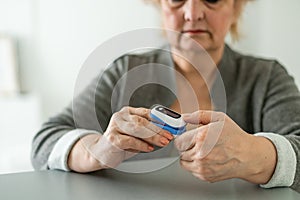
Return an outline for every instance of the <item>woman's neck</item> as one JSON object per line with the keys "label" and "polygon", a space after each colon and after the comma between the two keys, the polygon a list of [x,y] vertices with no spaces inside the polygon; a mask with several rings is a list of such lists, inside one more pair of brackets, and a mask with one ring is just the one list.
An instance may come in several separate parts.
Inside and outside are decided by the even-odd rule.
{"label": "woman's neck", "polygon": [[[186,52],[179,51],[177,50],[175,54],[173,52],[172,56],[175,63],[177,69],[182,73],[187,75],[189,74],[193,74],[198,71],[196,67],[202,68],[202,70],[206,71],[210,71],[217,66],[220,62],[222,58],[224,50],[225,44],[223,45],[217,49],[209,50],[202,52],[190,52],[184,51]],[[204,70],[203,67],[204,65],[207,66],[211,66]],[[208,56],[209,54],[210,58]]]}

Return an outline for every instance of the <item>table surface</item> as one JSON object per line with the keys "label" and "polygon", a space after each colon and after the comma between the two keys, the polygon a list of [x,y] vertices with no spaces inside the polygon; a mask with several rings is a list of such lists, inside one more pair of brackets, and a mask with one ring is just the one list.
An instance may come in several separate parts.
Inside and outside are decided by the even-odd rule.
{"label": "table surface", "polygon": [[[237,179],[233,179],[215,183],[208,183],[200,180],[194,177],[189,173],[181,169],[178,160],[172,164],[162,169],[153,172],[143,173],[128,173],[112,169],[86,174],[81,174],[69,172],[55,171],[40,171],[12,174],[0,175],[0,200],[13,200],[18,199],[27,200],[41,199],[46,200],[50,199],[81,200],[86,199],[90,200],[99,199],[162,199],[204,199],[208,200],[227,199],[231,200],[236,199],[251,200],[256,199],[271,200],[287,200],[300,199],[300,194],[288,188],[263,189],[256,185]],[[137,161],[127,162],[127,167],[133,166],[138,167],[141,163],[148,166],[154,163],[159,163],[167,159],[155,159],[157,160]]]}

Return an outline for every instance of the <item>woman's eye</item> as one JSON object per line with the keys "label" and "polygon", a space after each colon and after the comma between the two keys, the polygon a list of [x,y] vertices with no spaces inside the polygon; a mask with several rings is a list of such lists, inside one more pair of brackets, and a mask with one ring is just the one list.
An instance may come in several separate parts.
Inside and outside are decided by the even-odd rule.
{"label": "woman's eye", "polygon": [[168,0],[171,1],[173,3],[178,3],[186,1],[184,0]]}
{"label": "woman's eye", "polygon": [[[188,0],[165,0],[167,1],[169,6],[173,8],[177,8],[183,5],[184,5],[184,3]],[[207,4],[211,5],[215,5],[222,1],[223,0],[201,0]]]}
{"label": "woman's eye", "polygon": [[172,7],[178,7],[184,4],[186,0],[167,0],[168,4]]}
{"label": "woman's eye", "polygon": [[219,2],[221,0],[206,0],[204,1],[211,4],[215,4]]}

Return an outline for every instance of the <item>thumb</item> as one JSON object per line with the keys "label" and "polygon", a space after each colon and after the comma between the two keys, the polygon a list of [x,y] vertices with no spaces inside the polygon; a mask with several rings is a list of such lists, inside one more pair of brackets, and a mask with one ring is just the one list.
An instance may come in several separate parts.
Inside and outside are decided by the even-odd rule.
{"label": "thumb", "polygon": [[182,116],[185,122],[192,124],[202,124],[206,125],[213,122],[222,121],[225,119],[225,114],[221,112],[218,112],[206,110],[198,110],[198,111],[191,113],[182,114]]}

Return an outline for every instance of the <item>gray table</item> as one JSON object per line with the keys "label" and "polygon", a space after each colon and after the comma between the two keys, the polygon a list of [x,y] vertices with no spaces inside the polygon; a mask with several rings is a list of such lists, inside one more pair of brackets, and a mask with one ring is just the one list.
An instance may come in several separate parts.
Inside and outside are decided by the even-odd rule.
{"label": "gray table", "polygon": [[[271,200],[285,200],[300,199],[300,194],[288,188],[264,189],[258,187],[257,185],[251,184],[241,180],[235,179],[224,181],[217,183],[207,183],[197,179],[180,168],[178,161],[169,166],[154,172],[137,174],[127,173],[115,170],[105,170],[94,173],[86,174],[69,173],[58,171],[48,171],[32,172],[3,175],[0,176],[0,200],[13,200],[17,199],[28,200],[40,199],[38,200],[59,199],[81,200],[108,199],[149,199],[153,200],[162,199],[223,199],[236,199],[251,200],[256,199]],[[153,163],[161,162],[166,159],[157,159],[155,160],[127,162],[127,167],[131,165],[137,167],[140,162],[147,165]]]}

